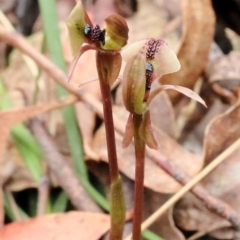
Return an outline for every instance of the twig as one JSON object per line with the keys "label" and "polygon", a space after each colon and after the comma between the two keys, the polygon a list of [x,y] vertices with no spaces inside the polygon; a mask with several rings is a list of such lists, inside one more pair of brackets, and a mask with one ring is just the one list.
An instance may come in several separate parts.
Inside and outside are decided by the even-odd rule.
{"label": "twig", "polygon": [[[35,79],[38,75],[38,69],[36,65],[33,61],[32,59],[25,55],[22,55],[23,58],[25,62],[28,67],[28,68],[32,74],[32,75]],[[14,31],[14,28],[11,23],[2,11],[0,9],[0,21],[5,28],[6,29],[10,31]]]}
{"label": "twig", "polygon": [[[213,212],[218,213],[221,217],[226,219],[230,222],[232,223],[233,227],[235,227],[238,231],[240,230],[240,226],[239,215],[228,205],[224,202],[217,198],[210,196],[204,188],[200,186],[196,186],[190,191],[197,197],[204,202],[206,207]],[[164,162],[160,163],[158,160],[158,165],[172,176],[176,176],[175,179],[183,185],[189,184],[187,183],[191,181],[191,178],[187,176],[182,172],[180,174],[180,179],[178,176],[174,175],[173,169],[170,162],[168,161],[164,163]],[[172,168],[172,170],[169,169]]]}
{"label": "twig", "polygon": [[71,168],[68,164],[66,159],[60,154],[51,138],[47,135],[46,131],[40,123],[36,120],[32,121],[32,126],[34,134],[45,155],[45,158],[50,168],[55,174],[58,178],[60,184],[64,190],[69,196],[73,205],[79,210],[83,210],[95,212],[100,212],[100,209],[92,199],[88,195],[83,187],[78,180],[76,176]]}
{"label": "twig", "polygon": [[[229,147],[217,157],[196,176],[181,189],[175,194],[165,203],[146,220],[142,223],[142,228],[141,226],[142,231],[147,228],[154,222],[167,210],[175,203],[185,194],[194,186],[208,174],[222,162],[232,153],[238,148],[240,147],[240,139],[236,141]],[[128,237],[123,240],[131,240],[131,236],[128,236]],[[238,224],[237,225],[239,224],[238,219],[239,221],[239,217],[237,220]]]}
{"label": "twig", "polygon": [[41,176],[41,178],[38,184],[38,194],[37,211],[37,216],[39,216],[45,214],[46,212],[47,205],[49,198],[50,183],[49,178],[47,175],[43,175],[45,176]]}
{"label": "twig", "polygon": [[81,95],[76,92],[75,87],[74,87],[67,82],[68,81],[67,77],[63,71],[61,70],[54,64],[43,55],[37,51],[34,47],[30,45],[26,39],[21,35],[14,31],[11,32],[6,30],[4,27],[0,26],[0,39],[5,42],[12,46],[17,48],[31,58],[43,69],[58,83],[63,87],[76,96],[80,99],[81,99]]}
{"label": "twig", "polygon": [[[68,79],[66,75],[57,67],[53,63],[40,53],[35,50],[27,41],[27,40],[20,35],[14,32],[10,32],[6,30],[0,26],[0,39],[13,46],[14,46],[30,57],[57,82],[64,87],[70,92],[75,95],[78,99],[84,102],[99,115],[99,117],[103,118],[102,105],[95,97],[88,93],[83,91],[77,92],[75,88],[69,84],[67,84]],[[114,119],[115,124],[115,128],[120,134],[124,134],[124,123],[115,116]],[[182,189],[180,193],[179,192],[175,195],[175,200],[173,199],[171,203],[167,203],[168,208],[177,201],[181,196],[181,194],[185,194],[190,188],[191,190],[192,185],[187,185],[186,188],[187,190]],[[151,158],[155,158],[161,156],[160,152],[155,151],[147,148],[145,153]],[[231,207],[226,205],[230,209],[234,216],[236,216],[236,221],[239,222],[240,220],[239,216],[237,214]],[[177,165],[174,172],[178,172],[181,170]],[[165,205],[164,210],[161,209],[160,214],[167,209]],[[206,192],[206,197],[210,196]],[[146,222],[143,228],[146,228]],[[194,182],[193,186],[198,182]],[[188,184],[192,184],[193,179],[192,181]],[[233,146],[232,144],[228,149]],[[155,215],[158,216],[159,212]],[[174,174],[170,175],[174,177]],[[218,157],[222,156],[223,152],[222,154]]]}

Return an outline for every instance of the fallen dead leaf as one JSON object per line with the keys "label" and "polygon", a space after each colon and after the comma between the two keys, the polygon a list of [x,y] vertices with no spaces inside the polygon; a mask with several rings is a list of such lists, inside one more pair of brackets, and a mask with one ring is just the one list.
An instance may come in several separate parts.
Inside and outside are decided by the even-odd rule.
{"label": "fallen dead leaf", "polygon": [[225,99],[227,99],[229,102],[234,103],[238,100],[237,99],[236,93],[235,95],[233,91],[237,86],[238,88],[240,83],[239,70],[240,54],[237,52],[232,51],[234,52],[231,52],[227,55],[222,55],[216,59],[210,61],[206,70],[206,73],[210,83],[212,84],[212,86],[216,93],[217,93]]}
{"label": "fallen dead leaf", "polygon": [[109,216],[105,214],[84,212],[74,212],[64,213],[66,214],[60,213],[42,216],[24,221],[16,222],[6,225],[0,229],[0,240],[24,240],[28,239],[41,240],[43,239],[48,240],[58,239],[59,240],[77,240],[82,239],[93,240],[97,240],[105,233],[109,230],[110,226],[110,220]]}
{"label": "fallen dead leaf", "polygon": [[[37,106],[26,107],[17,109],[9,110],[5,110],[1,112],[0,113],[0,159],[1,171],[3,171],[3,162],[2,158],[6,147],[7,141],[8,136],[13,126],[20,122],[27,120],[27,119],[48,111],[68,105],[73,103],[77,100],[74,96],[70,96],[62,100],[57,102],[57,101]],[[3,218],[3,213],[1,210],[3,209],[2,194],[2,188],[0,191],[0,223],[2,222]]]}
{"label": "fallen dead leaf", "polygon": [[[164,239],[169,240],[185,240],[185,238],[178,228],[176,227],[174,222],[173,219],[172,208],[171,208],[154,222],[150,228],[153,232],[160,236]],[[158,193],[153,191],[149,189],[145,189],[144,192],[144,216],[148,216],[155,212],[155,211],[169,199],[170,195]],[[151,205],[149,201],[151,199]]]}
{"label": "fallen dead leaf", "polygon": [[46,130],[42,124],[39,121],[35,120],[32,123],[32,128],[35,136],[38,143],[41,148],[49,167],[56,176],[62,189],[67,193],[73,205],[76,209],[94,212],[100,212],[101,210],[99,206],[96,203],[89,195],[77,177],[74,173],[74,170],[67,161],[65,157],[59,152],[53,140],[48,134]]}
{"label": "fallen dead leaf", "polygon": [[[161,92],[160,94],[156,95],[153,99],[150,104],[151,114],[151,122],[157,127],[163,130],[166,134],[174,139],[176,135],[175,120],[175,116],[174,112],[173,107],[166,92]],[[153,91],[156,86],[155,81],[152,86]]]}
{"label": "fallen dead leaf", "polygon": [[[184,26],[181,44],[180,48],[177,55],[179,60],[181,64],[181,68],[178,72],[166,75],[161,78],[160,81],[163,84],[168,84],[179,85],[193,89],[194,86],[198,78],[203,71],[205,67],[207,61],[211,43],[213,39],[215,19],[214,13],[212,8],[210,0],[182,0],[183,20],[183,24]],[[169,91],[169,95],[171,99],[175,104],[181,95],[174,91]]]}
{"label": "fallen dead leaf", "polygon": [[[180,201],[175,210],[174,213],[177,225],[186,230],[195,231],[202,231],[211,235],[219,239],[234,239],[233,235],[234,233],[233,229],[229,228],[230,224],[226,219],[223,219],[212,213],[207,210],[203,203],[198,200],[193,196],[189,194]],[[220,199],[225,202],[235,210],[240,215],[240,208],[239,204],[240,198],[240,193],[235,189],[239,189],[240,185],[240,174],[239,176],[240,166],[239,159],[240,155],[240,151],[239,149],[234,152],[222,163],[206,177],[201,182],[201,184],[209,194]],[[240,117],[240,105],[235,105],[222,114],[220,114],[211,120],[206,129],[204,139],[204,159],[206,164],[210,163],[215,158],[240,137],[239,121]]]}
{"label": "fallen dead leaf", "polygon": [[206,234],[216,229],[217,229],[230,226],[230,223],[226,220],[220,218],[216,215],[209,211],[200,200],[190,193],[187,193],[184,198],[179,201],[174,208],[174,216],[175,224],[182,229],[186,230],[187,231],[198,231],[203,232]]}
{"label": "fallen dead leaf", "polygon": [[213,119],[212,120],[207,127],[205,131],[204,144],[204,158],[205,164],[207,164],[212,161],[215,157],[225,150],[228,147],[236,140],[240,137],[240,127],[239,123],[240,115],[240,107],[239,105],[235,105],[225,112],[219,115]]}
{"label": "fallen dead leaf", "polygon": [[223,55],[219,57],[213,61],[209,62],[208,67],[206,72],[210,82],[212,83],[217,82],[223,87],[225,87],[229,89],[231,89],[234,87],[239,86],[240,80],[239,72],[240,68],[238,63],[240,62],[240,56],[239,52],[233,52],[235,51],[231,52],[227,55]]}
{"label": "fallen dead leaf", "polygon": [[[153,130],[155,138],[158,143],[158,151],[156,151],[156,155],[160,157],[164,156],[167,159],[169,159],[179,166],[192,177],[202,168],[203,162],[202,158],[187,151],[183,148],[173,139],[166,134],[160,128],[153,126]],[[149,188],[155,191],[159,192],[168,193],[172,193],[178,190],[182,186],[178,183],[171,177],[162,170],[147,156],[146,159],[145,176],[144,185]],[[122,148],[122,136],[116,133],[116,141],[118,156],[119,167],[122,172],[130,178],[134,180],[135,164],[135,159],[134,148],[132,144],[127,148],[125,149]],[[96,132],[94,137],[93,144],[93,149],[99,153],[99,155],[103,161],[107,161],[107,155],[105,134],[105,130],[103,126]],[[125,119],[125,124],[128,115],[127,111],[123,108],[119,107],[114,111],[121,119]],[[156,117],[155,121],[161,117],[161,109],[159,106],[159,113],[156,112]],[[124,132],[124,124],[123,128],[122,132]],[[162,102],[158,104],[161,106]]]}
{"label": "fallen dead leaf", "polygon": [[68,105],[72,104],[76,102],[76,98],[73,96],[69,96],[62,100],[35,106],[25,107],[17,109],[5,110],[0,112],[0,127],[1,131],[0,138],[0,160],[1,158],[3,153],[6,145],[6,141],[10,131],[13,126],[32,117],[36,116],[45,112],[53,110]]}

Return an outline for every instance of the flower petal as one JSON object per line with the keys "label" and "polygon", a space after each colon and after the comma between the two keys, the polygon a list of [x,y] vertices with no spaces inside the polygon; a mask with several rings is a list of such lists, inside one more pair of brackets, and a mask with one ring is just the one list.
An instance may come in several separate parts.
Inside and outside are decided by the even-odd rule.
{"label": "flower petal", "polygon": [[197,101],[206,107],[208,107],[207,106],[204,100],[196,93],[190,89],[176,85],[161,85],[160,87],[155,90],[151,93],[147,103],[149,105],[152,99],[159,93],[163,90],[169,90],[167,89],[175,90],[187,96],[188,97]]}
{"label": "flower petal", "polygon": [[95,47],[91,45],[84,45],[80,50],[79,54],[75,56],[70,65],[69,69],[68,82],[71,80],[73,73],[77,64],[79,59],[82,55],[83,54],[87,51],[90,50],[95,50]]}
{"label": "flower petal", "polygon": [[123,49],[121,52],[122,57],[125,62],[127,62],[131,60],[134,56],[138,54],[138,53],[144,46],[146,42],[146,39],[142,39],[144,40],[137,41],[131,44],[124,48]]}
{"label": "flower petal", "polygon": [[160,77],[165,74],[167,74],[178,71],[180,68],[180,64],[175,53],[174,52],[168,45],[165,41],[161,40],[156,40],[152,38],[148,38],[150,39],[145,39],[134,43],[123,49],[121,53],[124,61],[128,61],[135,55],[139,52],[142,52],[145,57],[147,62],[151,64],[153,68],[153,80]]}
{"label": "flower petal", "polygon": [[160,46],[158,48],[157,52],[155,52],[154,57],[154,59],[149,62],[153,65],[154,73],[154,78],[158,78],[162,76],[163,75],[175,72],[179,70],[180,68],[180,63],[176,55],[173,50],[169,47],[167,43],[161,40],[157,40],[160,42]]}

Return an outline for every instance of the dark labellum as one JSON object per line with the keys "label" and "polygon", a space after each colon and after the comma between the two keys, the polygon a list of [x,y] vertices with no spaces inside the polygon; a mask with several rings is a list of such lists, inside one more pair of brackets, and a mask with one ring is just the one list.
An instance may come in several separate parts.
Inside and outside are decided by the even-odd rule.
{"label": "dark labellum", "polygon": [[87,24],[84,29],[84,35],[89,38],[90,38],[92,42],[98,42],[96,41],[103,43],[101,44],[105,45],[105,29],[103,30],[100,29],[99,25],[97,25],[93,28],[88,24]]}
{"label": "dark labellum", "polygon": [[101,42],[102,42],[103,45],[105,45],[105,34],[106,30],[104,29],[103,29],[100,34],[99,38],[97,39]]}
{"label": "dark labellum", "polygon": [[145,71],[146,81],[146,90],[150,90],[151,88],[152,80],[152,76],[153,70],[154,72],[153,65],[151,63],[147,62],[146,62],[145,66],[146,72]]}
{"label": "dark labellum", "polygon": [[91,35],[91,39],[93,42],[100,41],[104,46],[105,44],[105,29],[103,30],[100,29],[99,25],[97,25],[92,29]]}

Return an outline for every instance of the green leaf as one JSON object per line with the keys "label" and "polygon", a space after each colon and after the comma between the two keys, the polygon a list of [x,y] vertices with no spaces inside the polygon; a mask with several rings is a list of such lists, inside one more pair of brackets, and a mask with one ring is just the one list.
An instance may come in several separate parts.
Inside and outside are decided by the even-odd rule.
{"label": "green leaf", "polygon": [[[17,220],[17,218],[14,214],[13,207],[10,202],[8,195],[5,191],[4,193],[4,197],[3,195],[4,203],[4,209],[7,216],[13,221]],[[22,220],[30,218],[29,217],[17,204],[16,206],[16,210],[17,210],[19,215]]]}
{"label": "green leaf", "polygon": [[[42,157],[42,153],[40,148],[38,144],[35,139],[27,128],[22,123],[18,123],[11,131],[11,134],[16,145],[18,150],[23,158],[24,162],[26,165],[35,181],[38,182],[38,181],[42,175],[43,170],[40,161]],[[0,95],[1,93],[0,109],[7,109],[12,107],[12,104],[10,100],[5,91],[4,86],[0,78]]]}
{"label": "green leaf", "polygon": [[53,213],[58,212],[64,212],[66,209],[68,201],[68,197],[66,193],[63,191],[61,191],[61,192],[57,197],[54,202],[52,206],[52,211]]}
{"label": "green leaf", "polygon": [[142,232],[142,236],[147,240],[165,240],[159,236],[151,231],[147,230],[146,230]]}

